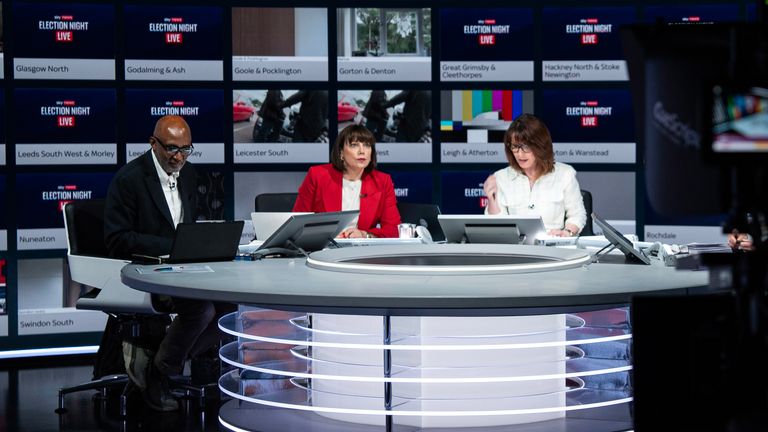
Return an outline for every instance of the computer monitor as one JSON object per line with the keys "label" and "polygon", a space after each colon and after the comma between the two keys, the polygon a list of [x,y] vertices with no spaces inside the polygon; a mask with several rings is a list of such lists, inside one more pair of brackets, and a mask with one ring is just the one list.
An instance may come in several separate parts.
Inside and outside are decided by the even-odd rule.
{"label": "computer monitor", "polygon": [[335,237],[350,224],[353,219],[360,213],[357,209],[348,211],[291,215],[253,254],[257,256],[263,256],[275,254],[288,255],[295,255],[300,253],[321,250]]}
{"label": "computer monitor", "polygon": [[632,243],[617,230],[608,223],[593,212],[592,215],[593,220],[600,228],[603,232],[603,234],[613,247],[618,249],[625,255],[627,263],[636,263],[650,265],[650,259],[643,253],[634,247]]}
{"label": "computer monitor", "polygon": [[442,228],[448,243],[481,243],[524,244],[533,245],[536,237],[546,232],[542,219],[538,216],[478,215],[438,215],[438,220]]}
{"label": "computer monitor", "polygon": [[764,81],[759,85],[746,79],[741,82],[717,83],[711,87],[711,110],[705,114],[711,122],[710,130],[705,130],[703,138],[703,148],[705,157],[712,162],[740,162],[745,161],[764,162],[768,156],[768,84]]}

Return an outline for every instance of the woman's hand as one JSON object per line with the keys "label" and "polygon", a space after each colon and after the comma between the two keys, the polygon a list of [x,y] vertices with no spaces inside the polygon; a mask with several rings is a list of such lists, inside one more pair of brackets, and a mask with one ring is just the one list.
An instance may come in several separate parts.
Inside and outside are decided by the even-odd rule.
{"label": "woman's hand", "polygon": [[497,214],[501,212],[497,200],[497,191],[498,189],[496,180],[495,175],[490,175],[486,180],[483,185],[483,189],[488,200],[487,208],[489,214]]}
{"label": "woman's hand", "polygon": [[728,238],[728,242],[729,246],[733,249],[738,249],[746,251],[750,251],[754,250],[754,245],[752,237],[746,233],[741,233],[737,230],[733,230],[731,234],[729,234]]}
{"label": "woman's hand", "polygon": [[577,227],[570,224],[566,224],[566,226],[562,229],[554,229],[547,231],[548,235],[560,237],[572,237],[577,235],[579,231]]}
{"label": "woman's hand", "polygon": [[356,228],[348,228],[340,233],[337,238],[370,238],[371,236],[367,232],[360,230]]}

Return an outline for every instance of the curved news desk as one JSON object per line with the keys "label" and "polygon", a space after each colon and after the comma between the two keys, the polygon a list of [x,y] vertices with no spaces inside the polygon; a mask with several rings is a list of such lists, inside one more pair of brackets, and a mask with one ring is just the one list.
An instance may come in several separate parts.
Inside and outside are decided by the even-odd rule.
{"label": "curved news desk", "polygon": [[237,399],[224,404],[219,414],[222,424],[234,430],[287,431],[287,422],[310,431],[416,430],[424,428],[495,431],[524,430],[625,430],[633,427],[627,403],[631,401],[630,358],[631,331],[626,306],[634,294],[679,294],[708,284],[706,272],[680,272],[656,262],[650,266],[616,263],[584,264],[584,252],[525,246],[491,245],[410,245],[339,249],[312,254],[309,259],[272,259],[205,264],[190,268],[208,272],[155,272],[160,266],[127,265],[122,271],[122,281],[135,288],[152,293],[238,303],[241,310],[221,319],[220,328],[239,339],[221,349],[221,358],[237,368],[220,379],[221,390]]}

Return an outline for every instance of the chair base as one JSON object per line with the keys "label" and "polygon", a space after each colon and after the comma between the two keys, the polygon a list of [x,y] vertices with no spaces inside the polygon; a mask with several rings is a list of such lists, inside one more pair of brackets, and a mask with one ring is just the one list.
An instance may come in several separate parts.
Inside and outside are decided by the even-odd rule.
{"label": "chair base", "polygon": [[[110,388],[122,386],[123,389],[120,395],[120,409],[119,413],[120,417],[127,417],[127,409],[128,395],[137,387],[130,379],[127,374],[117,374],[105,376],[99,379],[69,387],[63,387],[58,390],[58,408],[55,409],[55,413],[62,415],[69,411],[65,408],[65,395],[72,393],[88,390],[98,390],[101,394],[95,397],[106,399],[106,390]],[[205,409],[206,397],[212,392],[218,390],[218,383],[211,383],[203,385],[192,385],[189,377],[184,376],[182,377],[174,377],[170,383],[172,393],[180,394],[180,398],[189,399],[198,399],[199,407],[201,411]]]}

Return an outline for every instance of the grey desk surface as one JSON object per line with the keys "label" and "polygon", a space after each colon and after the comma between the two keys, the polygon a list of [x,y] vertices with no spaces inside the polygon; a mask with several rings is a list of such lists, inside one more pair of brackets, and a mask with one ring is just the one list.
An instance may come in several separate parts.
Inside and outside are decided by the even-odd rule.
{"label": "grey desk surface", "polygon": [[707,286],[708,272],[679,271],[655,261],[651,266],[619,263],[597,263],[573,269],[506,275],[387,275],[342,273],[311,268],[305,265],[305,259],[283,259],[205,263],[214,271],[206,273],[139,272],[138,268],[148,270],[163,266],[128,265],[122,269],[122,281],[131,287],[152,293],[260,306],[274,309],[361,314],[422,315],[487,315],[530,314],[561,309],[575,311],[628,303],[635,294],[686,294],[689,289]]}

